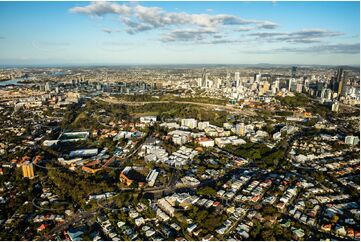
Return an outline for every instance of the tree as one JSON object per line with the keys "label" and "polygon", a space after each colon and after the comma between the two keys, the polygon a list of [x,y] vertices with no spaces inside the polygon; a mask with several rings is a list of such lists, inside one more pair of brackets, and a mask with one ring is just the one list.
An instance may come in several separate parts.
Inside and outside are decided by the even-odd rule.
{"label": "tree", "polygon": [[202,224],[204,220],[208,215],[208,211],[206,210],[201,210],[201,211],[197,213],[196,220],[198,224]]}
{"label": "tree", "polygon": [[250,235],[252,239],[253,240],[257,240],[257,238],[261,231],[262,227],[260,223],[258,222],[260,221],[256,221],[254,224],[254,225],[251,231],[250,230]]}
{"label": "tree", "polygon": [[276,240],[274,236],[273,232],[271,228],[270,229],[266,228],[268,229],[263,229],[261,233],[261,236],[262,240],[267,241],[274,241]]}
{"label": "tree", "polygon": [[210,232],[213,232],[215,229],[223,224],[223,218],[224,217],[220,216],[214,214],[210,214],[204,221],[204,222],[200,224],[203,228]]}
{"label": "tree", "polygon": [[335,224],[338,222],[339,218],[337,215],[333,215],[331,219],[331,222]]}
{"label": "tree", "polygon": [[207,186],[208,187],[203,187],[198,189],[197,192],[198,195],[204,195],[209,197],[213,197],[215,196],[217,192],[216,190],[212,188]]}
{"label": "tree", "polygon": [[197,170],[197,176],[199,176],[203,175],[206,169],[207,168],[203,166],[199,166]]}
{"label": "tree", "polygon": [[262,212],[266,214],[267,215],[273,215],[277,213],[277,209],[271,205],[269,205],[264,207],[263,206]]}

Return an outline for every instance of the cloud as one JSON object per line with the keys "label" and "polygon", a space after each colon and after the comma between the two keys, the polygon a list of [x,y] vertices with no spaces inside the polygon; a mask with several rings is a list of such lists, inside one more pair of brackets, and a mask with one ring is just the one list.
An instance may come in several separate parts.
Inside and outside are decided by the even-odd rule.
{"label": "cloud", "polygon": [[273,32],[259,32],[257,33],[252,33],[248,35],[250,36],[254,36],[260,38],[264,38],[268,39],[280,36],[285,36],[289,35],[287,33]]}
{"label": "cloud", "polygon": [[128,28],[125,30],[128,34],[134,34],[145,31],[153,29],[152,26],[140,23],[141,24],[137,24],[136,27]]}
{"label": "cloud", "polygon": [[[207,13],[197,14],[182,12],[171,12],[159,7],[149,7],[141,5],[137,2],[133,2],[126,4],[122,4],[115,2],[99,1],[101,2],[93,2],[86,6],[70,8],[70,12],[83,14],[91,16],[103,16],[109,14],[118,15],[125,32],[131,35],[147,31],[156,30],[162,31],[160,40],[163,42],[173,42],[177,41],[184,42],[193,41],[198,43],[202,41],[210,43],[216,43],[239,42],[239,40],[227,40],[225,36],[229,31],[238,32],[245,32],[258,29],[273,30],[279,27],[278,24],[268,20],[244,19],[238,16],[229,14],[211,14],[211,11],[206,10]],[[310,44],[311,43],[320,43],[326,38],[330,38],[344,34],[343,33],[322,29],[305,29],[292,32],[272,32],[274,31],[245,34],[243,38],[251,37],[250,41],[281,42]],[[102,31],[109,34],[116,31],[105,28]]]}
{"label": "cloud", "polygon": [[219,34],[215,34],[217,35],[213,35],[213,38],[217,39],[221,39],[225,37],[224,36]]}
{"label": "cloud", "polygon": [[259,24],[258,27],[258,28],[263,29],[275,29],[279,27],[279,25],[275,23],[269,21],[265,21],[265,22]]}
{"label": "cloud", "polygon": [[[183,42],[194,41],[198,42],[203,40],[207,38],[209,35],[213,35],[217,33],[216,31],[209,29],[184,29],[182,30],[174,30],[164,35],[161,39],[162,42],[174,42],[178,41]],[[218,35],[215,37],[219,37]]]}
{"label": "cloud", "polygon": [[323,29],[305,29],[307,30],[296,31],[298,32],[293,32],[292,35],[298,36],[300,37],[315,38],[330,37],[342,35],[344,34],[340,32],[335,32]]}
{"label": "cloud", "polygon": [[120,5],[120,4],[102,1],[95,1],[97,2],[92,2],[90,5],[82,7],[75,7],[70,9],[70,11],[74,13],[78,13],[93,16],[102,16],[108,14],[112,14],[129,15],[131,11],[130,7],[124,4]]}
{"label": "cloud", "polygon": [[254,24],[259,22],[261,21],[255,20],[250,20],[242,19],[236,16],[231,15],[227,15],[221,14],[223,15],[218,15],[210,17],[210,20],[218,24],[225,25],[245,25]]}
{"label": "cloud", "polygon": [[[245,20],[238,17],[237,16],[221,14],[217,15],[201,14],[190,14],[183,12],[178,13],[172,12],[167,12],[160,8],[156,7],[146,7],[138,5],[133,8],[136,22],[152,28],[159,28],[169,26],[189,25],[193,25],[201,27],[215,27],[223,25],[242,25],[254,23],[256,22],[253,20]],[[132,28],[134,24],[127,26]],[[128,22],[123,22],[126,24]]]}
{"label": "cloud", "polygon": [[129,34],[136,34],[136,33],[144,31],[153,29],[154,28],[150,25],[149,25],[142,23],[135,22],[131,20],[131,19],[127,17],[123,17],[122,20],[123,23],[128,27],[125,31]]}
{"label": "cloud", "polygon": [[255,27],[240,27],[238,28],[234,31],[241,32],[245,32],[250,31],[255,29]]}
{"label": "cloud", "polygon": [[109,34],[116,32],[121,32],[119,30],[115,30],[107,28],[103,28],[102,31]]}
{"label": "cloud", "polygon": [[339,35],[343,35],[343,33],[337,32],[321,29],[307,29],[303,30],[287,33],[285,32],[266,32],[252,33],[248,35],[253,36],[254,36],[258,38],[259,39],[264,39],[268,41],[275,41],[277,42],[282,41],[294,43],[313,43],[322,42],[323,38],[339,36]]}
{"label": "cloud", "polygon": [[5,37],[4,36],[0,36],[0,40],[5,39]]}
{"label": "cloud", "polygon": [[244,40],[230,39],[226,36],[218,34],[216,30],[210,29],[204,28],[206,29],[190,29],[174,30],[169,33],[165,34],[160,40],[164,43],[174,43],[181,42],[182,44],[191,43],[194,45],[199,45],[222,44],[233,44],[246,42]]}
{"label": "cloud", "polygon": [[226,39],[221,39],[219,40],[204,41],[199,43],[200,44],[231,44],[244,43],[244,41],[242,40]]}
{"label": "cloud", "polygon": [[157,7],[146,7],[138,4],[134,6],[129,6],[129,5],[107,2],[94,2],[86,6],[70,8],[70,11],[74,13],[79,13],[91,16],[102,16],[108,14],[115,14],[120,16],[122,21],[126,26],[128,34],[133,34],[144,31],[172,26],[190,25],[198,27],[214,27],[248,25],[258,25],[264,28],[272,29],[278,26],[278,25],[269,21],[257,20],[247,20],[234,15],[222,14],[215,15],[207,14],[191,14],[183,12],[168,12],[161,8]]}
{"label": "cloud", "polygon": [[289,48],[287,47],[274,50],[274,51],[279,52],[285,52],[306,53],[320,53],[341,54],[359,54],[360,52],[360,43],[356,43],[352,44],[331,44],[319,45],[302,48]]}

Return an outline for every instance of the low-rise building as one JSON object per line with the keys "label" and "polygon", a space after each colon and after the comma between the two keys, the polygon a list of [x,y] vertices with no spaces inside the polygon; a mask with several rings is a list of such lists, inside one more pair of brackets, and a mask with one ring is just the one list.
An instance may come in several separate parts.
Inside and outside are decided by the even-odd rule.
{"label": "low-rise building", "polygon": [[157,201],[158,206],[169,215],[172,217],[174,216],[175,212],[175,208],[164,198],[163,198]]}

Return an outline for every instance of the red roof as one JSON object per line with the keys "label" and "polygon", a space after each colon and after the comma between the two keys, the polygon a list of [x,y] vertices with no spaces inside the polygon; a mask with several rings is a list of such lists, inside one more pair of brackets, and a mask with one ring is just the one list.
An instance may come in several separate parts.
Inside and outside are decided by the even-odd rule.
{"label": "red roof", "polygon": [[46,227],[50,226],[47,224],[42,224],[36,229],[39,231],[43,231]]}
{"label": "red roof", "polygon": [[198,142],[209,141],[210,139],[206,137],[200,137],[196,140],[198,140]]}
{"label": "red roof", "polygon": [[220,202],[216,201],[213,203],[213,207],[214,205],[215,207],[220,205]]}

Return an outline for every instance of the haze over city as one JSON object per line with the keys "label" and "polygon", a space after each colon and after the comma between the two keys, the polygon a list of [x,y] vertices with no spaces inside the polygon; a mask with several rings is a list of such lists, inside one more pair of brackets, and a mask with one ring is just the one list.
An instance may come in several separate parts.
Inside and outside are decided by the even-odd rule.
{"label": "haze over city", "polygon": [[360,9],[359,2],[353,2],[182,2],[0,2],[0,65],[72,65],[103,64],[119,65],[136,64],[255,64],[259,63],[282,64],[359,65],[359,29]]}

